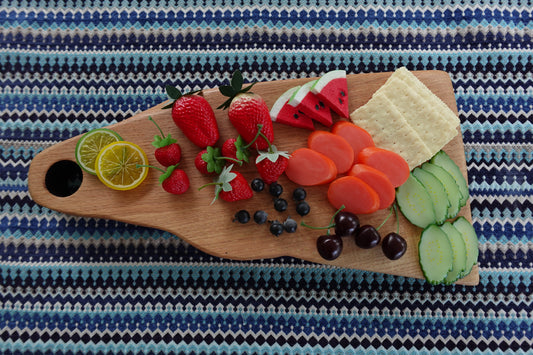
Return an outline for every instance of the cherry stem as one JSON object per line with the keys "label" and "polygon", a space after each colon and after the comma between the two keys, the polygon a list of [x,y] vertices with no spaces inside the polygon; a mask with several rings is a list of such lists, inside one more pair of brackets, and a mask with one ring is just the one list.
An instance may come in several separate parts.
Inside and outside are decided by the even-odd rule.
{"label": "cherry stem", "polygon": [[136,168],[146,167],[149,168],[153,168],[160,171],[160,172],[165,173],[166,171],[160,168],[155,166],[149,165],[136,164]]}
{"label": "cherry stem", "polygon": [[162,130],[158,124],[156,122],[150,115],[148,119],[154,123],[160,132],[161,133],[161,137],[164,138],[164,134]]}
{"label": "cherry stem", "polygon": [[379,230],[388,220],[392,214],[393,210],[392,206],[389,210],[389,213],[385,219],[376,229],[377,230]]}
{"label": "cherry stem", "polygon": [[345,207],[343,204],[334,214],[332,217],[328,226],[318,227],[307,225],[303,220],[300,224],[305,227],[308,228],[316,230],[320,230],[327,229],[327,235],[330,235],[330,230],[328,229],[335,227],[335,225],[337,224],[333,223],[335,218],[337,214],[345,208]]}
{"label": "cherry stem", "polygon": [[400,230],[399,225],[400,227],[399,221],[397,207],[396,203],[394,203],[393,206],[394,211],[396,220],[397,222],[397,234],[399,234],[399,228]]}

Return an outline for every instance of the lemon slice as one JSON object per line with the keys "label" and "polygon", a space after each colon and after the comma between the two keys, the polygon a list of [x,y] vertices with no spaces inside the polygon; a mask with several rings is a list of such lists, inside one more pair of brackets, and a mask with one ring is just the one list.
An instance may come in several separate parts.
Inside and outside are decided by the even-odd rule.
{"label": "lemon slice", "polygon": [[104,147],[97,156],[95,165],[96,175],[104,185],[116,190],[130,190],[140,185],[147,176],[149,167],[137,167],[137,165],[148,165],[148,159],[144,151],[136,144],[126,141],[119,141],[110,144]]}
{"label": "lemon slice", "polygon": [[96,175],[95,166],[96,157],[102,148],[111,143],[122,140],[119,134],[109,129],[103,128],[97,128],[85,133],[77,142],[75,150],[75,159],[80,167],[87,172],[94,175]]}

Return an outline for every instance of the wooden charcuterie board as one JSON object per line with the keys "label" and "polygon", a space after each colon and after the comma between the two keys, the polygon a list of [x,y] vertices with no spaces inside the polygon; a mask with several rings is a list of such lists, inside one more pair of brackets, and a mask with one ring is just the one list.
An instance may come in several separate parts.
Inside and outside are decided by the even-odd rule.
{"label": "wooden charcuterie board", "polygon": [[[159,172],[152,168],[147,179],[136,189],[128,191],[115,191],[104,186],[96,177],[84,172],[81,186],[74,194],[64,197],[55,196],[45,187],[45,176],[52,165],[61,160],[75,161],[74,152],[78,136],[50,147],[37,155],[30,165],[28,181],[30,196],[39,204],[48,208],[69,214],[87,217],[111,219],[168,231],[204,252],[223,258],[245,260],[290,256],[313,262],[409,277],[423,278],[419,263],[417,246],[421,230],[408,222],[400,215],[400,234],[408,241],[407,253],[400,260],[392,261],[384,257],[380,247],[368,250],[358,248],[352,240],[345,238],[343,251],[340,257],[333,261],[327,261],[320,257],[316,248],[316,239],[326,232],[308,229],[300,226],[295,234],[285,233],[278,237],[273,236],[266,225],[257,225],[253,221],[244,225],[233,222],[234,214],[241,209],[247,209],[252,215],[257,209],[269,212],[269,220],[277,219],[283,222],[287,216],[314,226],[327,225],[335,211],[328,203],[326,197],[327,186],[307,187],[307,200],[311,207],[310,215],[301,218],[296,212],[292,192],[297,186],[282,175],[280,182],[284,188],[283,196],[289,203],[289,209],[281,213],[274,210],[272,197],[266,190],[255,194],[252,199],[231,203],[220,200],[211,205],[214,188],[205,188],[199,191],[198,187],[213,180],[200,174],[194,166],[194,159],[200,149],[189,142],[173,122],[170,110],[162,110],[165,102],[108,127],[118,132],[124,139],[135,143],[144,149],[152,165],[157,165],[151,143],[154,136],[159,133],[148,117],[152,116],[166,134],[171,133],[178,141],[182,149],[182,161],[180,167],[186,171],[191,182],[191,187],[185,194],[178,196],[165,192],[158,182]],[[367,102],[375,91],[387,80],[391,73],[348,75],[349,102],[350,112]],[[440,71],[417,71],[412,72],[456,113],[457,109],[452,83],[447,73]],[[279,150],[293,151],[305,145],[310,131],[274,123],[275,143]],[[296,85],[301,85],[313,78],[304,78],[257,83],[252,90],[261,95],[270,107],[283,92]],[[444,149],[459,166],[466,178],[466,165],[462,135],[458,134]],[[229,122],[226,111],[214,109],[221,135],[219,146],[228,138],[237,136],[237,132]],[[385,219],[389,211],[383,210],[370,215],[359,215],[362,224],[371,224],[377,226]],[[215,109],[226,99],[215,88],[203,91],[204,96]],[[475,286],[480,281],[477,264],[470,274],[456,283]],[[238,168],[249,181],[259,176],[253,163]],[[392,216],[380,231],[383,235],[396,229],[396,220]],[[459,213],[471,221],[470,202]],[[317,123],[316,129],[328,129]]]}

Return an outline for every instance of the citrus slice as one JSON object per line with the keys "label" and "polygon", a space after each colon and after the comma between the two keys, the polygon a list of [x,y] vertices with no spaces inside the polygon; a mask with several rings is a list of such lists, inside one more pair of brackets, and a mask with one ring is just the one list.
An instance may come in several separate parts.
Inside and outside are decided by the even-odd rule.
{"label": "citrus slice", "polygon": [[75,157],[78,164],[82,169],[91,174],[96,175],[95,166],[96,157],[102,148],[111,143],[123,140],[118,133],[106,128],[97,128],[85,133],[77,142],[75,150]]}
{"label": "citrus slice", "polygon": [[116,190],[130,190],[140,185],[144,180],[148,173],[148,167],[137,167],[137,165],[148,165],[148,159],[144,151],[136,144],[126,141],[119,141],[110,144],[104,147],[97,156],[95,165],[96,175],[104,185]]}

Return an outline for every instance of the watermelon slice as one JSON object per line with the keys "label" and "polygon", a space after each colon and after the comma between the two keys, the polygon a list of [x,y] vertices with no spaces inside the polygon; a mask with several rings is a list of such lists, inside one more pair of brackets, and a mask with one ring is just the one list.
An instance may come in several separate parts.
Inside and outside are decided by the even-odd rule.
{"label": "watermelon slice", "polygon": [[298,108],[288,104],[289,100],[293,95],[301,86],[297,86],[292,88],[291,88],[285,92],[279,97],[271,108],[270,113],[272,121],[284,124],[295,127],[308,129],[310,130],[314,130],[314,125],[312,119],[299,110]]}
{"label": "watermelon slice", "polygon": [[328,127],[332,125],[332,118],[330,108],[314,94],[310,91],[312,86],[315,84],[316,80],[303,84],[292,96],[288,103],[302,112],[314,120]]}
{"label": "watermelon slice", "polygon": [[349,118],[348,99],[348,93],[346,71],[342,70],[333,70],[325,74],[315,82],[310,91],[315,94],[319,99],[323,101],[335,112],[340,116],[345,118]]}

